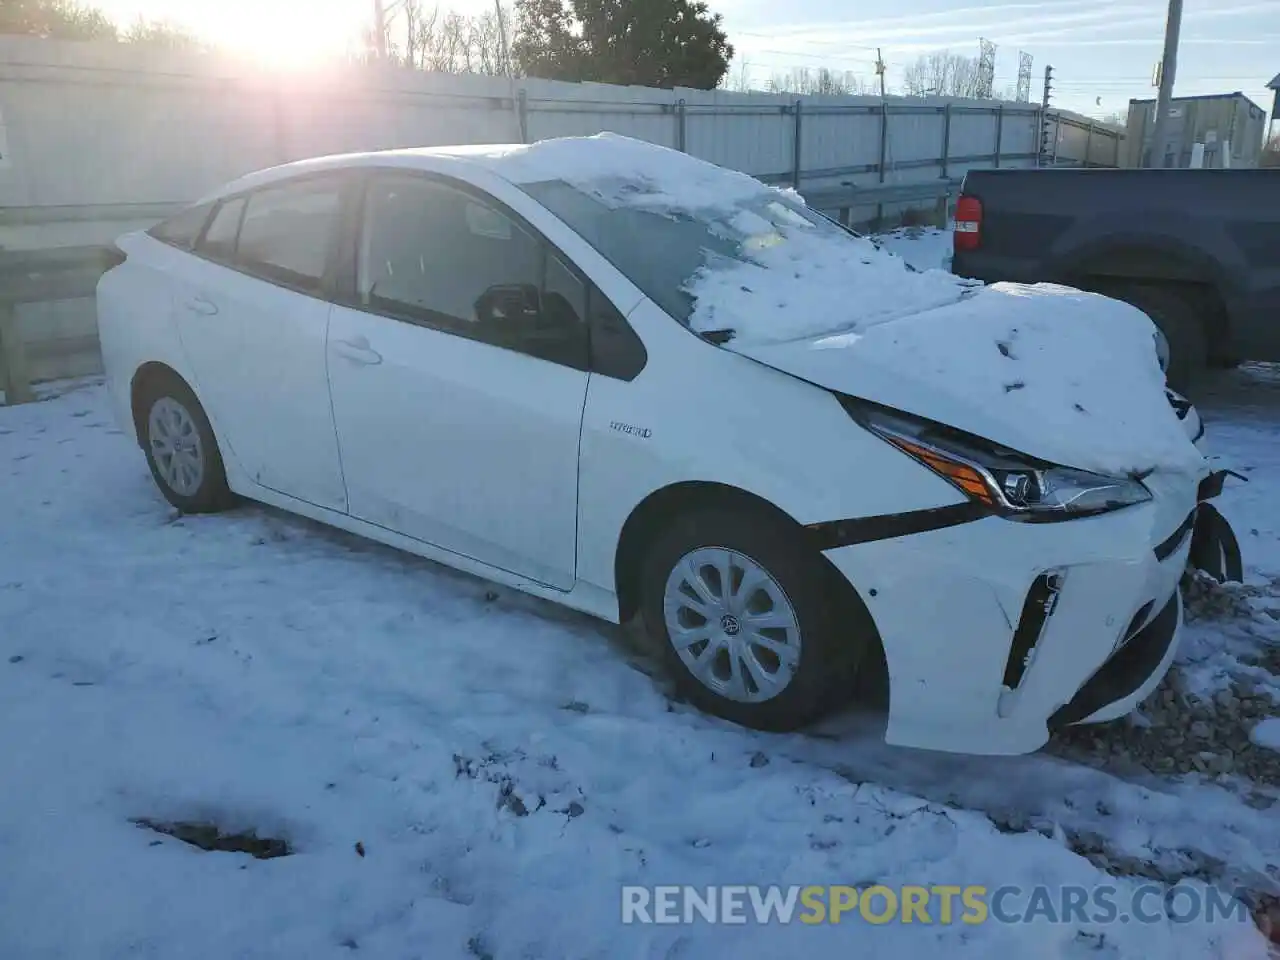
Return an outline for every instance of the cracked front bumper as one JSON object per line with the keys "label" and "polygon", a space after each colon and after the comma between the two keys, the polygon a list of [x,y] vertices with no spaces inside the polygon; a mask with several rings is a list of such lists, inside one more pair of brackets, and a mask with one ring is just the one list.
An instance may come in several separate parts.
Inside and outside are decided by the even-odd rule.
{"label": "cracked front bumper", "polygon": [[[859,591],[881,634],[889,678],[889,719],[885,740],[894,744],[968,753],[1013,754],[1036,750],[1048,740],[1050,724],[1113,718],[1127,712],[1161,680],[1174,657],[1181,620],[1178,586],[1193,540],[1186,520],[1197,509],[1199,477],[1179,476],[1149,479],[1153,501],[1111,513],[1059,523],[1027,524],[991,517],[958,526],[828,550],[825,555]],[[1032,588],[1051,577],[1058,586],[1048,610]],[[1116,696],[1104,703],[1097,700],[1109,692]]]}

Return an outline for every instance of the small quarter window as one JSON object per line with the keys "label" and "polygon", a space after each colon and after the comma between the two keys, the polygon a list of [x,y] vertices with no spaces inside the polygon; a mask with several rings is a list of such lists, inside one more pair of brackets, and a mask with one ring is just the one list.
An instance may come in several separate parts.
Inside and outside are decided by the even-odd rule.
{"label": "small quarter window", "polygon": [[224,202],[219,205],[204,235],[197,248],[199,252],[213,259],[229,263],[234,257],[236,240],[245,205],[245,198],[239,197]]}
{"label": "small quarter window", "polygon": [[202,204],[187,208],[151,228],[147,233],[155,239],[187,251],[193,247],[213,208],[213,204]]}

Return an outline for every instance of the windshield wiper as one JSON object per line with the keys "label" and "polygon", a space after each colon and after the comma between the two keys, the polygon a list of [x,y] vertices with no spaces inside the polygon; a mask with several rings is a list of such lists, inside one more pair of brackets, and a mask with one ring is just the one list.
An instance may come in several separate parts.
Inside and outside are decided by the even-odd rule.
{"label": "windshield wiper", "polygon": [[718,345],[722,345],[732,340],[736,336],[736,331],[730,328],[724,328],[708,331],[701,331],[697,333],[700,337],[708,342]]}

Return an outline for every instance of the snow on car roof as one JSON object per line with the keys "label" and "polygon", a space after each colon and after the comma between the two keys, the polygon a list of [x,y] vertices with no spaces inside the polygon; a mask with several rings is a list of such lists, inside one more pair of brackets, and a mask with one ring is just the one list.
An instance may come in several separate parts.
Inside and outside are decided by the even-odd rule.
{"label": "snow on car roof", "polygon": [[716,165],[670,148],[607,132],[588,137],[569,137],[541,141],[533,144],[483,149],[454,155],[479,162],[513,183],[524,184],[557,179],[575,186],[599,188],[605,184],[644,184],[644,194],[629,196],[647,206],[664,206],[678,210],[732,209],[773,189],[751,176]]}

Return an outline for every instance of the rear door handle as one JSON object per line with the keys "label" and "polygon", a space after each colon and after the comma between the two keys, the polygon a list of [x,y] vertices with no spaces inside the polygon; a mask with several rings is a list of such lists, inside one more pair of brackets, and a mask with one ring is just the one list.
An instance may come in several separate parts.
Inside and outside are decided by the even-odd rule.
{"label": "rear door handle", "polygon": [[332,342],[334,351],[345,358],[361,365],[376,365],[381,363],[383,359],[381,354],[371,348],[366,338],[358,337],[352,340],[336,340]]}
{"label": "rear door handle", "polygon": [[184,306],[190,312],[206,316],[211,316],[219,313],[219,308],[214,302],[203,296],[195,296],[185,302]]}

